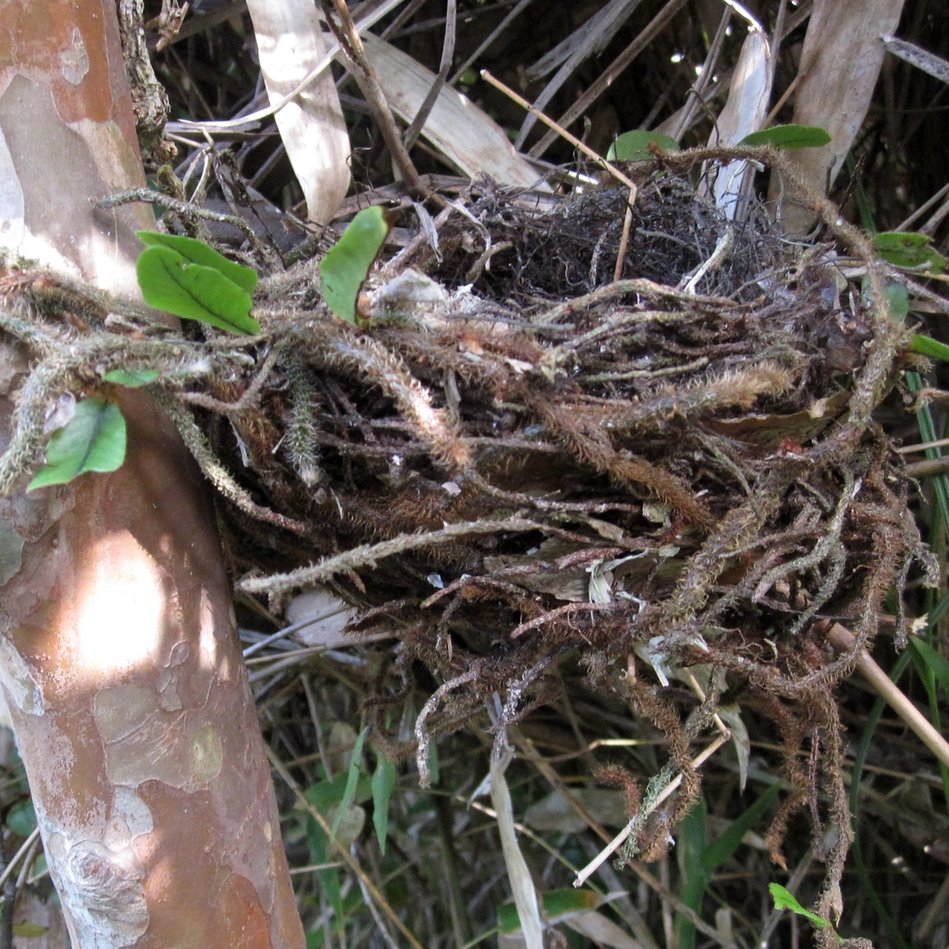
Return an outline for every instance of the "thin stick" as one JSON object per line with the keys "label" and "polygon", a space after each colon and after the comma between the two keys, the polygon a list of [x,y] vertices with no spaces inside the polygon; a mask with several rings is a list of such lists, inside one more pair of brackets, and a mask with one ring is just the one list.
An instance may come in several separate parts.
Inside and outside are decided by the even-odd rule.
{"label": "thin stick", "polygon": [[588,146],[531,104],[503,82],[497,79],[488,70],[482,70],[480,74],[482,78],[550,128],[583,154],[617,180],[630,189],[631,197],[630,204],[634,202],[637,189],[636,184],[612,164],[603,158]]}
{"label": "thin stick", "polygon": [[379,543],[356,546],[336,555],[327,557],[313,565],[282,574],[259,577],[247,577],[237,583],[237,590],[248,593],[273,593],[286,592],[322,581],[336,574],[365,567],[374,567],[378,560],[424,547],[449,543],[464,536],[500,532],[528,532],[544,528],[536,522],[518,517],[505,519],[450,523],[440,530],[418,533],[404,533]]}
{"label": "thin stick", "polygon": [[[874,690],[897,714],[944,766],[949,767],[949,743],[932,724],[894,683],[865,650],[862,646],[856,650],[856,667]],[[835,623],[827,631],[827,638],[833,646],[842,652],[853,652],[858,643],[853,634],[841,624]]]}
{"label": "thin stick", "polygon": [[[701,703],[706,701],[706,695],[691,669],[686,668],[681,670],[687,683]],[[712,719],[721,736],[726,740],[730,740],[731,732],[716,711],[713,715]]]}
{"label": "thin stick", "polygon": [[[667,24],[684,4],[686,0],[667,0],[665,5],[629,45],[609,64],[601,75],[571,106],[559,120],[562,125],[572,124],[592,102],[596,100],[648,45],[652,40]],[[554,139],[548,133],[530,149],[530,156],[536,158],[543,154]]]}
{"label": "thin stick", "polygon": [[423,102],[404,135],[403,143],[408,150],[413,146],[426,122],[443,88],[454,57],[456,34],[457,0],[447,0],[445,35],[443,45],[439,70]]}
{"label": "thin stick", "polygon": [[[573,883],[574,887],[579,887],[608,859],[629,836],[637,822],[642,819],[642,815],[637,813],[592,861],[579,871]],[[697,769],[729,739],[725,735],[718,735],[691,763],[692,767]],[[653,803],[651,811],[668,798],[681,785],[682,777],[681,772],[666,786]]]}
{"label": "thin stick", "polygon": [[613,277],[614,282],[620,280],[622,276],[627,248],[632,224],[632,211],[636,196],[636,191],[635,187],[630,187],[624,217],[623,226],[617,254]]}

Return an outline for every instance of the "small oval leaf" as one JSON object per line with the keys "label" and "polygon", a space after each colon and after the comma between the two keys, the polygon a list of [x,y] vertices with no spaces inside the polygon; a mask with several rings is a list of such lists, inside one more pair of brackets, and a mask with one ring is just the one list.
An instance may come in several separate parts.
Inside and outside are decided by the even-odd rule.
{"label": "small oval leaf", "polygon": [[78,403],[73,417],[67,425],[53,433],[48,444],[46,464],[40,469],[28,486],[28,491],[47,486],[66,483],[86,472],[109,472],[118,469],[124,461],[126,449],[126,422],[117,405],[98,398],[89,398]]}
{"label": "small oval leaf", "polygon": [[189,262],[205,266],[217,271],[251,295],[255,291],[258,281],[258,275],[254,269],[231,261],[203,242],[189,237],[165,234],[151,231],[138,231],[137,235],[142,242],[149,246],[165,246],[177,252]]}
{"label": "small oval leaf", "polygon": [[137,261],[137,276],[145,303],[183,318],[201,321],[227,331],[251,335],[260,331],[259,322],[249,315],[252,302],[249,293],[217,270],[204,265],[193,263],[173,249],[163,245],[152,245],[142,252]]}
{"label": "small oval leaf", "polygon": [[784,124],[751,133],[743,138],[738,144],[742,146],[770,146],[781,149],[792,149],[812,147],[821,147],[830,143],[831,137],[825,129],[818,127],[789,124]]}
{"label": "small oval leaf", "polygon": [[361,210],[348,226],[339,240],[325,255],[320,264],[320,270],[324,300],[334,313],[352,323],[356,323],[356,304],[359,291],[384,243],[390,227],[390,221],[385,209],[378,205]]}
{"label": "small oval leaf", "polygon": [[619,135],[609,149],[606,158],[610,161],[651,161],[654,156],[650,150],[651,146],[667,152],[676,152],[680,150],[679,143],[672,137],[662,133],[638,129],[625,132]]}
{"label": "small oval leaf", "polygon": [[786,888],[779,884],[772,882],[769,885],[769,891],[773,899],[776,910],[787,909],[810,920],[817,927],[823,929],[831,926],[827,920],[803,906]]}
{"label": "small oval leaf", "polygon": [[159,371],[152,369],[131,370],[122,368],[118,368],[106,372],[103,377],[104,381],[131,388],[141,387],[157,380],[159,376]]}

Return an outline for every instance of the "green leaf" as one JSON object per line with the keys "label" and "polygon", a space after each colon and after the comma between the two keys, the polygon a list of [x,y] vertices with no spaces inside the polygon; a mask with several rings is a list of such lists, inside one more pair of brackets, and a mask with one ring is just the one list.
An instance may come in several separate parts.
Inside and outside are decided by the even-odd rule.
{"label": "green leaf", "polygon": [[[321,781],[307,787],[304,792],[306,799],[321,813],[325,814],[340,806],[343,802],[348,781],[348,773],[339,773],[330,781]],[[364,803],[371,795],[369,779],[363,775],[357,783],[354,799],[355,803]]]}
{"label": "green leaf", "polygon": [[249,294],[254,294],[258,281],[258,275],[254,269],[231,261],[203,242],[189,237],[165,234],[151,231],[138,231],[137,235],[142,242],[149,246],[164,246],[173,250],[190,262],[215,270]]}
{"label": "green leaf", "polygon": [[670,152],[676,152],[680,150],[678,142],[671,137],[662,133],[637,129],[625,132],[617,136],[607,153],[607,161],[651,161],[654,157],[650,149],[650,145],[663,151]]}
{"label": "green leaf", "polygon": [[78,402],[73,418],[62,428],[53,433],[48,444],[46,464],[40,469],[28,486],[27,491],[51,485],[66,483],[87,472],[109,472],[118,469],[124,461],[126,449],[126,423],[117,405],[98,398],[90,398]]}
{"label": "green leaf", "polygon": [[28,921],[24,921],[13,925],[13,935],[23,938],[33,938],[40,937],[48,933],[49,929],[38,924]]}
{"label": "green leaf", "polygon": [[905,284],[893,281],[887,281],[884,291],[889,305],[891,318],[897,323],[903,323],[909,312],[909,295]]}
{"label": "green leaf", "polygon": [[787,909],[810,920],[817,928],[824,929],[830,927],[830,923],[822,917],[802,906],[796,898],[784,887],[772,881],[769,885],[769,890],[774,900],[775,910]]}
{"label": "green leaf", "polygon": [[132,388],[136,388],[154,382],[161,374],[156,370],[151,369],[133,370],[118,368],[109,371],[104,374],[103,379],[108,382]]}
{"label": "green leaf", "polygon": [[5,823],[11,831],[21,837],[27,838],[37,826],[36,814],[31,800],[27,799],[13,805],[7,815]]}
{"label": "green leaf", "polygon": [[[588,912],[600,905],[602,899],[594,890],[572,888],[552,889],[541,896],[544,915],[548,922],[553,924],[575,914]],[[497,913],[498,930],[504,934],[512,934],[520,931],[520,921],[515,904],[511,902],[500,906]]]}
{"label": "green leaf", "polygon": [[784,124],[751,133],[743,138],[738,144],[742,146],[770,146],[781,149],[792,149],[824,146],[830,143],[831,137],[825,129],[818,127],[789,124]]}
{"label": "green leaf", "polygon": [[356,323],[356,304],[359,291],[384,243],[390,227],[390,217],[383,207],[373,206],[362,210],[356,215],[339,240],[322,259],[320,266],[323,296],[330,309],[340,317],[352,323]]}
{"label": "green leaf", "polygon": [[882,259],[899,268],[917,271],[921,270],[937,274],[941,273],[946,269],[947,261],[932,245],[932,238],[928,235],[915,232],[879,232],[873,236],[873,247]]}
{"label": "green leaf", "polygon": [[740,815],[734,819],[722,833],[707,848],[702,856],[702,865],[710,876],[735,853],[746,833],[755,825],[772,802],[777,798],[780,791],[779,785],[775,784],[770,787]]}
{"label": "green leaf", "polygon": [[142,252],[137,261],[137,276],[145,303],[183,318],[201,321],[227,331],[251,335],[260,331],[259,322],[249,315],[252,299],[247,291],[216,269],[192,262],[171,248],[163,245],[154,245]]}
{"label": "green leaf", "polygon": [[949,660],[922,640],[916,637],[910,637],[908,641],[913,650],[919,657],[933,676],[949,695]]}
{"label": "green leaf", "polygon": [[949,362],[949,346],[937,340],[922,334],[914,334],[911,343],[911,350],[916,353],[933,358]]}
{"label": "green leaf", "polygon": [[373,823],[381,853],[385,855],[389,815],[389,805],[396,780],[396,767],[385,755],[380,754],[377,759],[376,767],[371,780],[371,786],[373,805]]}
{"label": "green leaf", "polygon": [[354,802],[360,777],[362,747],[369,728],[365,727],[359,735],[353,748],[342,798],[331,828],[331,836],[335,838],[344,814]]}
{"label": "green leaf", "polygon": [[[704,796],[700,795],[679,826],[676,854],[683,883],[679,895],[684,905],[697,912],[701,909],[703,896],[711,877],[704,866],[702,858],[707,842],[707,806]],[[693,949],[695,942],[695,926],[685,914],[677,912],[675,920],[675,945],[681,949]]]}
{"label": "green leaf", "polygon": [[440,760],[436,743],[429,744],[428,759],[430,786],[435,787],[439,784],[440,778]]}

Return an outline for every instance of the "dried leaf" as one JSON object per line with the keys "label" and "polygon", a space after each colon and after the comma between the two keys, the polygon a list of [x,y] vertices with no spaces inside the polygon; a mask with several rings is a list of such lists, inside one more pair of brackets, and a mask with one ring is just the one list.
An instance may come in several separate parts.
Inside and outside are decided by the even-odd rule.
{"label": "dried leaf", "polygon": [[[500,184],[523,187],[537,187],[542,176],[524,159],[517,154],[502,128],[466,97],[448,86],[441,90],[421,133],[447,160],[471,178],[488,177]],[[434,74],[406,54],[370,33],[363,36],[367,55],[378,74],[385,77],[383,91],[393,111],[406,121],[411,121],[424,101],[435,78]]]}
{"label": "dried leaf", "polygon": [[642,943],[634,939],[602,913],[596,912],[588,912],[565,920],[564,924],[586,938],[590,939],[594,945],[614,949],[641,949]]}
{"label": "dried leaf", "polygon": [[543,949],[543,931],[537,897],[530,871],[518,844],[510,792],[504,775],[509,759],[498,760],[493,754],[490,765],[491,799],[497,815],[496,819],[507,873],[517,911],[518,920],[525,939],[526,949]]}
{"label": "dried leaf", "polygon": [[[772,83],[771,52],[769,40],[759,29],[752,29],[744,42],[730,85],[728,99],[719,117],[710,140],[710,145],[733,145],[760,129],[766,117]],[[738,217],[741,205],[740,198],[755,169],[749,162],[741,161],[728,163],[714,170],[711,193],[716,204],[730,220]]]}
{"label": "dried leaf", "polygon": [[[327,69],[275,114],[275,120],[291,164],[305,197],[309,219],[321,224],[328,223],[337,211],[349,187],[349,139],[332,72]],[[271,103],[282,101],[324,56],[327,50],[315,4],[310,0],[283,0],[279,4],[263,0],[247,0],[255,33],[261,70]]]}
{"label": "dried leaf", "polygon": [[[565,793],[555,790],[545,797],[530,805],[524,813],[524,823],[535,830],[543,832],[577,833],[588,828],[588,823],[572,805]],[[622,791],[595,787],[570,788],[569,795],[592,820],[607,827],[619,828],[629,820],[625,810],[625,796]]]}
{"label": "dried leaf", "polygon": [[[831,186],[842,168],[844,159],[851,149],[870,103],[885,53],[880,35],[891,35],[899,22],[904,0],[815,0],[803,46],[799,71],[801,78],[796,94],[792,123],[822,127],[831,135],[831,143],[821,148],[811,148],[790,153],[789,157],[801,177],[820,195]],[[790,233],[804,233],[814,217],[811,209],[789,203],[777,175],[772,177],[771,199],[784,199],[783,220]]]}
{"label": "dried leaf", "polygon": [[750,756],[750,739],[749,734],[741,715],[740,707],[736,705],[718,707],[718,714],[729,728],[738,759],[739,767],[740,789],[743,793],[746,786]]}

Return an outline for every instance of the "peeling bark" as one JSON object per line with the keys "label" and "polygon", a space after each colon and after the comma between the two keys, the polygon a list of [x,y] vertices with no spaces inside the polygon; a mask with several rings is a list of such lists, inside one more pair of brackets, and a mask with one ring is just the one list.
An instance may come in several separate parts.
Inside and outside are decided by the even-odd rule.
{"label": "peeling bark", "polygon": [[[72,941],[77,949],[204,947],[298,949],[305,944],[289,881],[268,765],[236,635],[230,589],[204,488],[173,428],[143,394],[129,391],[121,402],[128,424],[128,461],[113,475],[86,475],[71,485],[0,500],[0,677],[26,769],[53,879],[59,891]],[[128,290],[134,256],[133,226],[148,226],[140,210],[97,218],[91,200],[118,189],[144,183],[111,3],[49,1],[5,3],[0,42],[0,245],[115,291]],[[13,399],[27,369],[24,355],[0,340],[0,447],[5,447]]]}

